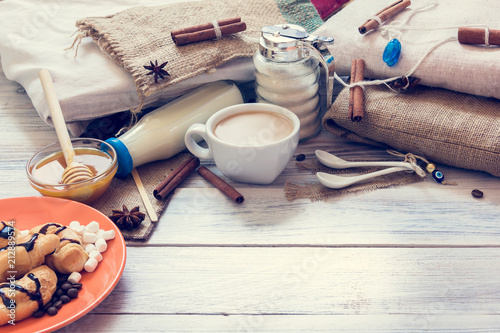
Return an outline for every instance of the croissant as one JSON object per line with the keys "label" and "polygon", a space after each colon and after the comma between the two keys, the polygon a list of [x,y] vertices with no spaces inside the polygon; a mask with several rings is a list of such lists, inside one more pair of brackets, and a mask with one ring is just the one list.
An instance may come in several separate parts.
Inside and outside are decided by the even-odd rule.
{"label": "croissant", "polygon": [[58,237],[55,235],[46,235],[35,233],[36,234],[18,237],[16,245],[0,248],[0,283],[5,281],[13,275],[16,279],[21,277],[27,273],[32,269],[39,266],[44,263],[46,255],[47,255],[55,251],[60,242]]}
{"label": "croissant", "polygon": [[69,274],[83,270],[85,264],[89,257],[87,253],[84,249],[81,241],[77,233],[70,228],[56,223],[46,223],[30,230],[30,233],[37,233],[49,235],[53,234],[58,236],[60,240],[60,243],[53,254],[48,255],[45,262],[48,266],[57,272],[64,274]]}
{"label": "croissant", "polygon": [[0,286],[0,298],[3,302],[0,302],[0,326],[12,321],[19,321],[29,317],[40,308],[51,300],[56,290],[57,282],[57,277],[54,271],[45,265],[30,270],[26,275],[17,281],[1,283]]}
{"label": "croissant", "polygon": [[3,221],[0,221],[0,248],[2,248],[8,246],[9,241],[9,237],[11,237],[11,239],[15,239],[18,235],[18,230],[14,227],[7,223]]}

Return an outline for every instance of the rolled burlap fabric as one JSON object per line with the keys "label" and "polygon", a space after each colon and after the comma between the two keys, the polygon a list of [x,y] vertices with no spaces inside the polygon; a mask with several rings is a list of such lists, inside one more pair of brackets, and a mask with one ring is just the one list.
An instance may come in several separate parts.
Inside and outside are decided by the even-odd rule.
{"label": "rolled burlap fabric", "polygon": [[487,172],[500,178],[500,100],[455,92],[443,89],[418,86],[409,92],[397,95],[384,86],[367,86],[364,91],[365,103],[365,116],[361,122],[352,122],[348,116],[349,88],[343,89],[330,109],[323,118],[323,127],[335,135],[354,141],[393,148],[402,152],[409,152],[427,158],[428,160],[457,167]]}

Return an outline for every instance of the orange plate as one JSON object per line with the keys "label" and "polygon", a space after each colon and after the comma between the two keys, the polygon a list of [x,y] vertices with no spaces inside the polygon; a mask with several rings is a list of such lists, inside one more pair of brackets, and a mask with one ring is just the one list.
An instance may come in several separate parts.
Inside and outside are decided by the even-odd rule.
{"label": "orange plate", "polygon": [[77,298],[64,305],[54,317],[46,315],[41,318],[29,318],[18,322],[14,325],[6,324],[0,328],[2,333],[21,332],[50,332],[65,326],[85,315],[103,301],[111,292],[118,282],[124,270],[126,258],[126,248],[122,234],[113,222],[100,212],[89,206],[73,201],[47,197],[24,197],[16,198],[0,199],[0,220],[7,221],[15,221],[15,227],[22,231],[47,222],[53,222],[66,225],[75,220],[86,226],[92,221],[98,221],[102,230],[115,230],[116,235],[115,239],[108,242],[108,249],[103,254],[104,258],[93,273],[82,272],[81,282],[83,286]]}

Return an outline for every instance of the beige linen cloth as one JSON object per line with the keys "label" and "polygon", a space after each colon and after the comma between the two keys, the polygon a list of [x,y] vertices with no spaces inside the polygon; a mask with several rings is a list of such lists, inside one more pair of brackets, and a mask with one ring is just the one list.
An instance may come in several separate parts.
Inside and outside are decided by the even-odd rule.
{"label": "beige linen cloth", "polygon": [[[137,7],[104,17],[90,17],[79,20],[76,24],[83,37],[91,36],[104,53],[130,73],[134,80],[137,91],[142,100],[146,97],[163,90],[168,87],[185,80],[214,70],[218,67],[234,59],[241,58],[250,58],[257,50],[261,27],[283,23],[307,23],[312,30],[322,23],[316,10],[309,1],[239,0],[207,0],[202,1],[179,3],[150,7]],[[211,40],[179,46],[175,45],[170,34],[171,30],[188,27],[234,17],[240,17],[247,27],[244,32],[223,37],[219,40]],[[160,64],[168,62],[164,69],[171,75],[155,84],[153,76],[143,67],[151,62]]]}
{"label": "beige linen cloth", "polygon": [[[500,29],[499,12],[500,14],[500,1],[490,0],[479,1],[461,0],[413,0],[410,6],[374,30],[364,35],[358,33],[358,27],[380,10],[395,1],[381,0],[355,0],[323,24],[314,34],[335,37],[335,43],[328,47],[335,58],[336,72],[340,75],[350,75],[351,59],[364,59],[366,64],[365,77],[371,79],[384,79],[400,76],[407,73],[425,56],[424,60],[413,75],[421,79],[421,84],[434,87],[438,87],[480,96],[500,98],[500,46],[481,46],[460,44],[457,40],[459,26],[476,25],[484,25],[492,29]],[[387,66],[382,59],[384,48],[392,37],[398,38],[402,46],[400,61],[393,67]],[[404,22],[411,17],[401,28],[399,37],[397,31],[388,31],[384,32],[383,28],[389,24],[396,25]],[[414,12],[428,5],[432,6],[413,15]],[[454,40],[441,44],[439,43],[450,38]],[[430,49],[438,44],[438,46],[426,56]]]}

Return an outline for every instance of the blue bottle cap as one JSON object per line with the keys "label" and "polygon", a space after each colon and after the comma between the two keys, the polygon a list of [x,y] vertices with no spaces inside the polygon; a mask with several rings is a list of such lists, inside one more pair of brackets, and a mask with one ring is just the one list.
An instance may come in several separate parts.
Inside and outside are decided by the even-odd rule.
{"label": "blue bottle cap", "polygon": [[117,154],[118,169],[117,170],[116,176],[121,177],[125,177],[130,174],[133,168],[133,161],[128,149],[123,142],[116,138],[110,138],[104,141],[113,146]]}

